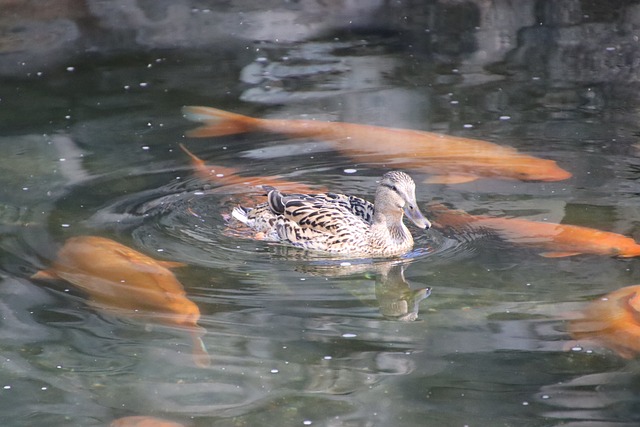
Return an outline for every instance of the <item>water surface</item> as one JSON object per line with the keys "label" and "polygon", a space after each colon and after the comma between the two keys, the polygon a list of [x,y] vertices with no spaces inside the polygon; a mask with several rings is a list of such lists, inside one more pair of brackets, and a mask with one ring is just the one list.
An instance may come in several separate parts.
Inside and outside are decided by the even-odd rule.
{"label": "water surface", "polygon": [[[180,142],[210,164],[239,168],[248,175],[275,175],[372,199],[377,181],[388,165],[360,164],[331,150],[322,140],[294,140],[263,133],[207,139],[186,139],[183,133],[194,125],[181,118],[181,105],[206,105],[265,118],[313,118],[427,130],[491,141],[556,161],[574,175],[567,181],[543,183],[492,179],[457,185],[425,185],[422,172],[408,170],[418,183],[417,198],[428,217],[428,202],[435,201],[473,212],[583,225],[640,238],[637,88],[625,76],[556,74],[552,58],[542,70],[524,52],[541,33],[534,27],[522,27],[522,41],[488,66],[477,65],[491,25],[459,32],[471,45],[452,36],[441,26],[431,27],[445,41],[426,46],[416,26],[409,31],[338,31],[305,41],[249,42],[206,50],[189,49],[79,55],[42,73],[13,77],[0,84],[3,116],[0,167],[0,299],[1,327],[0,416],[6,426],[76,425],[101,427],[124,415],[154,415],[194,426],[316,425],[321,426],[471,426],[632,425],[638,422],[638,364],[606,349],[573,342],[566,331],[566,319],[591,300],[617,288],[638,283],[637,260],[590,256],[550,259],[490,235],[445,235],[436,229],[423,233],[412,226],[417,249],[398,260],[347,260],[307,254],[299,250],[247,239],[228,230],[225,218],[239,201],[263,199],[197,178]],[[198,307],[212,363],[207,369],[193,366],[189,337],[183,331],[102,313],[90,307],[84,294],[64,282],[42,283],[29,279],[33,273],[48,266],[65,239],[81,234],[108,237],[158,259],[184,262],[187,266],[174,272]],[[400,321],[393,310],[413,291],[430,286],[432,296],[405,306],[418,311],[415,321]],[[474,16],[458,17],[474,28]],[[571,28],[584,29],[589,19]]]}

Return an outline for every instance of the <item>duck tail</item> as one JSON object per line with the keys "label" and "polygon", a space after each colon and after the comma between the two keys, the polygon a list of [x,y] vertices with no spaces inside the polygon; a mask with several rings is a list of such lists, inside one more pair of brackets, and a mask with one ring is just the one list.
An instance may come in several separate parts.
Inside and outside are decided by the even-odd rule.
{"label": "duck tail", "polygon": [[233,208],[231,216],[238,221],[246,225],[249,225],[249,221],[248,214],[249,210],[241,206],[237,206]]}
{"label": "duck tail", "polygon": [[215,137],[249,132],[257,129],[261,119],[258,119],[213,108],[200,106],[186,106],[182,108],[183,117],[191,121],[205,123],[201,127],[188,131],[186,135],[190,137]]}

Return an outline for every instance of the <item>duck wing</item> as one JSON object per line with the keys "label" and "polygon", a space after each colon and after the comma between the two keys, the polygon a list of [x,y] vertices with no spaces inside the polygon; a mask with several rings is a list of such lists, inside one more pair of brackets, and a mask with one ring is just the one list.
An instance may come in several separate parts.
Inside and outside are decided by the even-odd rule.
{"label": "duck wing", "polygon": [[285,195],[273,190],[269,195],[268,202],[270,207],[278,216],[275,227],[280,238],[296,246],[312,249],[331,251],[343,251],[347,248],[357,246],[364,242],[369,226],[364,219],[352,212],[348,199],[328,193],[313,195]]}
{"label": "duck wing", "polygon": [[372,222],[374,211],[374,204],[359,197],[336,193],[329,192],[310,195],[299,194],[284,196],[285,200],[288,197],[310,201],[320,201],[327,205],[332,206],[337,205],[349,211],[356,216],[360,218],[367,224],[371,224]]}

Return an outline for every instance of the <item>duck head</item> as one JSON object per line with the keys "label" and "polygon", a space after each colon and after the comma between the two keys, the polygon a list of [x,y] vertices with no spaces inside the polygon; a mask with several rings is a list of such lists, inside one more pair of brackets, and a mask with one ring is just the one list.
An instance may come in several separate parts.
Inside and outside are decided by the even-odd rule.
{"label": "duck head", "polygon": [[431,223],[422,213],[417,205],[415,193],[415,183],[411,177],[405,173],[400,171],[391,171],[384,174],[379,184],[376,194],[374,206],[376,211],[381,210],[386,214],[393,213],[399,213],[400,219],[403,213],[418,227],[422,229],[427,229],[431,227]]}

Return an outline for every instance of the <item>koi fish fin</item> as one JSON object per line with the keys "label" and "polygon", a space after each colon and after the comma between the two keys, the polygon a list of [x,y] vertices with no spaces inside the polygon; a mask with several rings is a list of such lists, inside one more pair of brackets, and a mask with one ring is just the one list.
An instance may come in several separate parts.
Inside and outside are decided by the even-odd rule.
{"label": "koi fish fin", "polygon": [[540,255],[546,258],[557,258],[573,256],[581,254],[581,252],[559,251],[555,252],[551,251],[550,252],[546,252],[540,253]]}
{"label": "koi fish fin", "polygon": [[168,269],[175,268],[185,267],[188,265],[186,264],[181,262],[169,261],[157,261],[159,265]]}
{"label": "koi fish fin", "polygon": [[54,270],[41,270],[31,276],[31,279],[42,280],[52,280],[59,279],[58,275],[56,274]]}
{"label": "koi fish fin", "polygon": [[194,362],[197,366],[202,368],[207,367],[211,365],[211,357],[208,352],[204,343],[200,336],[200,333],[194,331],[192,334],[192,348],[193,346],[192,354]]}
{"label": "koi fish fin", "polygon": [[193,166],[197,169],[206,167],[206,166],[205,162],[190,151],[188,150],[184,144],[180,143],[179,146],[182,150],[184,152],[189,156],[192,162]]}
{"label": "koi fish fin", "polygon": [[258,119],[213,108],[198,106],[186,106],[182,108],[183,116],[190,121],[201,122],[205,125],[187,132],[187,136],[192,137],[215,137],[250,132],[257,128]]}
{"label": "koi fish fin", "polygon": [[478,177],[471,175],[435,175],[425,179],[423,182],[429,184],[452,184],[450,185],[466,183],[474,181],[478,179]]}

